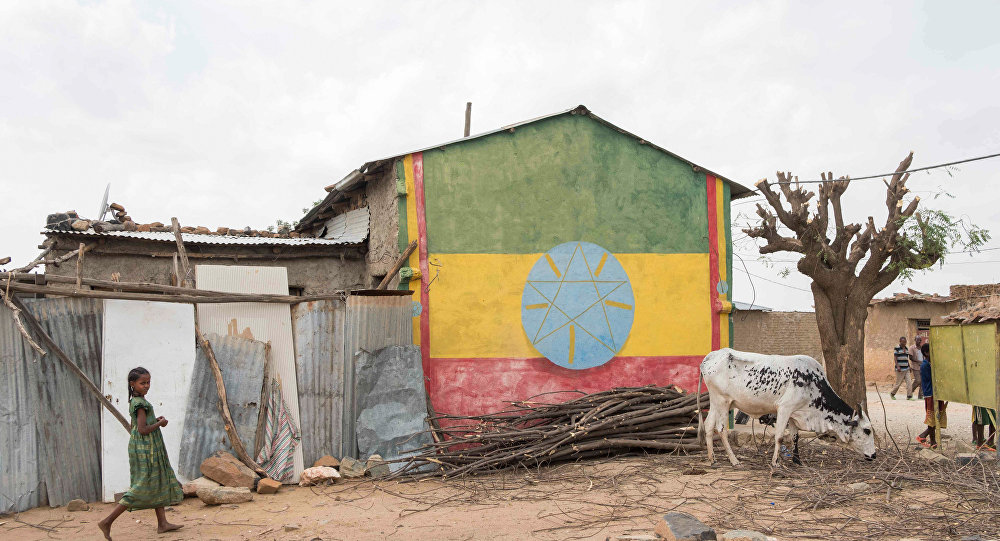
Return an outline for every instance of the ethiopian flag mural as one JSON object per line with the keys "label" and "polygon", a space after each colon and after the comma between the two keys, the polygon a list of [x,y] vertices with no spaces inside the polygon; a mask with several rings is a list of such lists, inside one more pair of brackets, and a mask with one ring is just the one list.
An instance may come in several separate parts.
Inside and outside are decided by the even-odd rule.
{"label": "ethiopian flag mural", "polygon": [[731,263],[729,205],[733,185],[580,109],[402,157],[395,164],[401,195],[399,248],[419,240],[399,288],[414,290],[414,336],[421,348],[431,401],[436,411],[470,415],[504,408],[506,402],[559,391],[593,392],[619,386],[675,384],[692,390],[697,382],[697,366],[706,353],[731,344]]}

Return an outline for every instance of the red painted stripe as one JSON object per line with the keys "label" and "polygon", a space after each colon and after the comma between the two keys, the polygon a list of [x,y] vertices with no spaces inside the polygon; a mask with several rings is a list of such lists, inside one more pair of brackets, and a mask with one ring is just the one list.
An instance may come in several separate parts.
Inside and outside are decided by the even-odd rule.
{"label": "red painted stripe", "polygon": [[720,323],[718,315],[718,307],[720,303],[718,296],[717,285],[720,278],[718,245],[717,210],[716,178],[711,175],[706,175],[709,256],[710,315],[712,326],[711,350],[714,351],[720,349]]}
{"label": "red painted stripe", "polygon": [[538,397],[537,401],[560,402],[580,395],[569,391],[596,392],[614,388],[650,385],[675,385],[690,391],[696,389],[699,365],[704,356],[661,356],[657,357],[616,357],[601,366],[584,370],[574,370],[563,368],[543,358],[434,358],[428,373],[431,402],[437,412],[458,415],[478,415],[503,410],[510,401],[524,400],[543,393],[553,393]]}
{"label": "red painted stripe", "polygon": [[420,300],[422,307],[420,318],[420,345],[424,374],[428,374],[430,367],[430,340],[429,317],[429,296],[426,284],[430,279],[428,267],[427,234],[425,207],[425,200],[422,153],[414,153],[413,158],[413,170],[415,194],[416,199],[415,203],[417,216],[418,236],[418,252],[420,272],[423,278],[420,285]]}

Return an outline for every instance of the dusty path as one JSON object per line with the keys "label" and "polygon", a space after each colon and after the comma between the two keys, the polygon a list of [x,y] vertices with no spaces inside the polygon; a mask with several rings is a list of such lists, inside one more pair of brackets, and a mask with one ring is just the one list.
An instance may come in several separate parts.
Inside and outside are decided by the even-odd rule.
{"label": "dusty path", "polygon": [[[745,467],[735,470],[727,464],[705,469],[703,456],[682,457],[661,455],[612,459],[556,466],[539,470],[452,480],[411,483],[361,481],[320,488],[285,487],[278,495],[259,496],[252,502],[235,506],[207,506],[194,497],[168,511],[169,520],[186,526],[179,532],[157,535],[152,510],[122,515],[113,531],[116,539],[218,540],[509,540],[616,539],[619,535],[650,533],[660,513],[674,509],[692,513],[721,532],[738,528],[759,530],[781,539],[958,539],[963,535],[981,534],[988,538],[1000,529],[1000,486],[995,469],[979,466],[959,468],[953,463],[934,465],[913,458],[912,437],[923,428],[923,402],[890,399],[883,393],[886,415],[904,454],[901,458],[886,438],[877,462],[865,462],[852,453],[816,440],[803,441],[804,468],[784,468],[773,474],[766,463],[772,443],[755,441],[737,449]],[[109,512],[111,504],[92,504],[89,512],[68,513],[64,508],[41,508],[0,518],[0,539],[15,541],[54,539],[102,539],[95,524]],[[952,439],[969,439],[969,406],[954,404],[949,409]],[[875,431],[884,433],[882,406],[875,392],[868,393]]]}

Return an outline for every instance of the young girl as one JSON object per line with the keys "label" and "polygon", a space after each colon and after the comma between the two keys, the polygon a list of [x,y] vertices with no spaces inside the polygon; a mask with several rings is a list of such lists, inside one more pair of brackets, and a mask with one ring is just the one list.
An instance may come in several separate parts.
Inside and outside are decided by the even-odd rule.
{"label": "young girl", "polygon": [[183,493],[170,464],[160,431],[169,422],[163,417],[155,417],[152,405],[144,398],[150,387],[150,373],[141,366],[131,370],[128,375],[129,407],[131,418],[131,435],[128,447],[131,486],[110,514],[98,524],[106,539],[111,540],[110,530],[113,523],[124,511],[155,508],[159,533],[176,530],[183,526],[169,523],[166,518],[164,507],[180,503],[183,499]]}

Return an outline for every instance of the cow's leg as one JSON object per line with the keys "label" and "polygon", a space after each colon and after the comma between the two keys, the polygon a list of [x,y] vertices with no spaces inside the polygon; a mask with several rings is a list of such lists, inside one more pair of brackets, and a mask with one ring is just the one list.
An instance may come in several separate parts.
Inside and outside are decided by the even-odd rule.
{"label": "cow's leg", "polygon": [[790,417],[790,411],[786,408],[781,408],[779,407],[775,424],[775,447],[772,459],[772,467],[777,467],[781,444],[781,440]]}
{"label": "cow's leg", "polygon": [[793,437],[793,445],[792,462],[797,465],[802,465],[802,463],[799,454],[799,449],[798,445],[799,441],[799,431],[793,420],[789,425],[790,431]]}
{"label": "cow's leg", "polygon": [[704,427],[708,465],[714,464],[714,456],[713,443],[715,431],[716,408],[715,404],[710,404],[708,413],[704,423]]}
{"label": "cow's leg", "polygon": [[729,439],[728,412],[731,405],[730,403],[723,411],[723,422],[722,439],[723,445],[728,455],[729,460],[733,466],[737,466],[740,464],[731,447]]}

